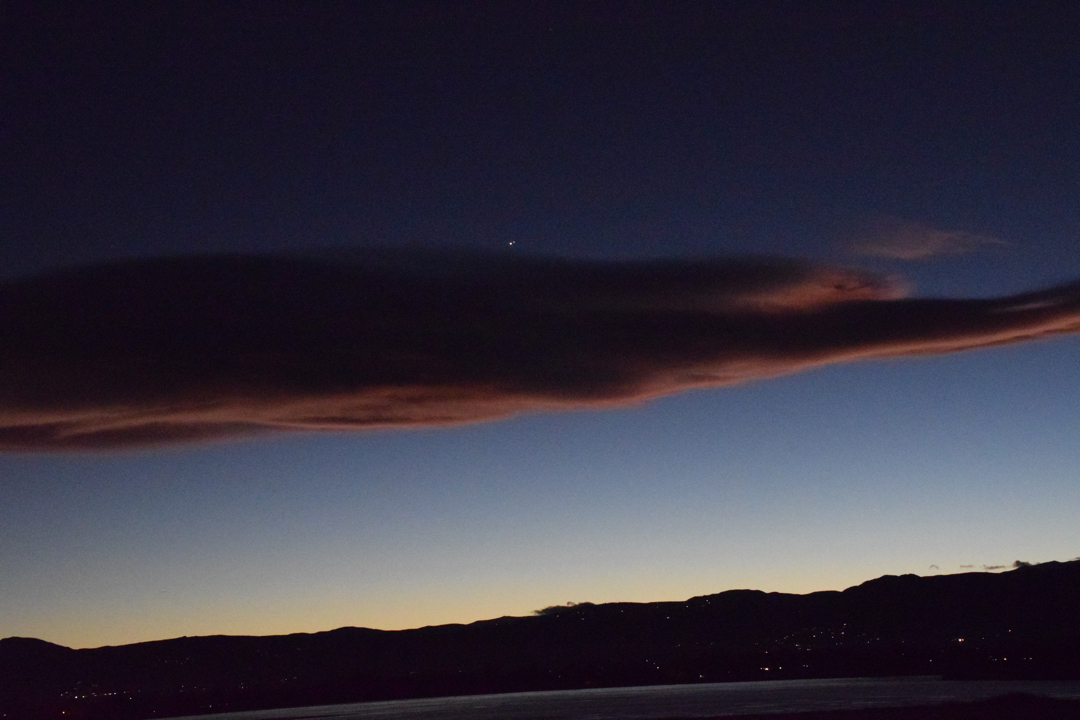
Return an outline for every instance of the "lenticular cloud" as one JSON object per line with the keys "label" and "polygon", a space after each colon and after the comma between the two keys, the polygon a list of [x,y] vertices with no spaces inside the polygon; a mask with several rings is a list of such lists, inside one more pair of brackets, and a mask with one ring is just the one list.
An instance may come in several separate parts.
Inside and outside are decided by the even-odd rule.
{"label": "lenticular cloud", "polygon": [[778,259],[659,260],[610,263],[461,254],[375,251],[342,259],[231,255],[142,260],[59,271],[0,285],[0,449],[39,451],[125,447],[222,438],[288,430],[314,431],[457,423],[493,419],[524,411],[620,405],[690,388],[731,384],[841,361],[955,351],[1080,330],[1080,284],[998,299],[905,299],[899,282],[856,270]]}

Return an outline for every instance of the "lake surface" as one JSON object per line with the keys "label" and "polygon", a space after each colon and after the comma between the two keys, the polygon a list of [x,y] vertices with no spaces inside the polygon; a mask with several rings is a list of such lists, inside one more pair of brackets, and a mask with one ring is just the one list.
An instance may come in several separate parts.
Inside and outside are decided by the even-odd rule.
{"label": "lake surface", "polygon": [[975,701],[1018,691],[1048,697],[1080,699],[1080,682],[1030,681],[947,681],[925,678],[877,678],[805,680],[683,685],[534,692],[392,701],[228,713],[198,716],[206,720],[313,720],[321,718],[344,720],[400,719],[413,720],[641,720],[676,717],[687,718],[727,715],[923,705],[952,701]]}

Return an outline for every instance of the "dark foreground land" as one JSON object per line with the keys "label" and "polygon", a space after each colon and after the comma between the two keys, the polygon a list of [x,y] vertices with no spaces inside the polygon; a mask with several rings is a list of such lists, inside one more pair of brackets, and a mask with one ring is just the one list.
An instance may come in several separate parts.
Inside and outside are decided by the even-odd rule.
{"label": "dark foreground land", "polygon": [[[78,651],[27,637],[0,639],[0,718],[31,720],[122,720],[384,700],[511,692],[738,681],[866,677],[938,676],[949,679],[1080,680],[1080,561],[1025,566],[1002,574],[976,573],[928,577],[886,576],[843,591],[795,595],[739,590],[677,602],[588,604],[548,609],[538,615],[399,631],[344,628],[322,633],[264,637],[196,637]],[[1028,698],[972,711],[893,711],[895,715],[821,715],[829,718],[986,717],[1072,717],[1073,707]],[[799,720],[819,720],[804,713]]]}

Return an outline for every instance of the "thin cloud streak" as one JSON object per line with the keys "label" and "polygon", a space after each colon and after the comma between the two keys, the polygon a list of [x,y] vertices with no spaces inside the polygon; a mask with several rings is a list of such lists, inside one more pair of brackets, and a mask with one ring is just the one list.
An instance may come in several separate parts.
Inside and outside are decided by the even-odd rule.
{"label": "thin cloud streak", "polygon": [[462,253],[374,251],[343,257],[208,256],[134,261],[66,270],[0,285],[0,449],[11,451],[86,450],[218,439],[272,432],[423,426],[490,420],[521,412],[623,405],[691,388],[732,384],[838,362],[948,352],[1080,331],[1080,283],[996,300],[903,299],[898,281],[855,270],[781,259],[729,259],[603,263]]}
{"label": "thin cloud streak", "polygon": [[936,229],[918,222],[887,216],[876,219],[867,225],[850,243],[850,249],[857,254],[897,260],[923,260],[936,257],[966,254],[986,246],[1003,246],[1008,244],[997,238],[965,231]]}

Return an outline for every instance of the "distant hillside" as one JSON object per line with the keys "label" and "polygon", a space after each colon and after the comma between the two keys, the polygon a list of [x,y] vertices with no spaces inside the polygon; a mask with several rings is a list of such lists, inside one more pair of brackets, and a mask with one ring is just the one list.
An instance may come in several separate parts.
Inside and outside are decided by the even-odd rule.
{"label": "distant hillside", "polygon": [[797,595],[738,590],[677,602],[588,604],[550,609],[539,615],[397,631],[345,628],[321,633],[263,637],[210,636],[77,650],[27,638],[0,639],[0,718],[124,720],[238,710],[430,696],[551,689],[768,679],[921,675],[974,678],[1080,679],[1080,561],[1023,567],[1002,574],[974,573],[929,577],[885,576],[842,591]]}

